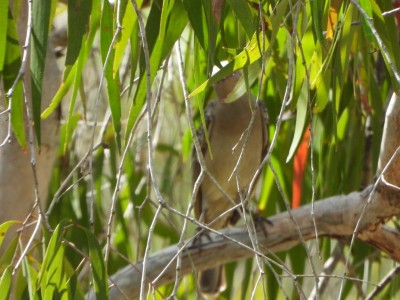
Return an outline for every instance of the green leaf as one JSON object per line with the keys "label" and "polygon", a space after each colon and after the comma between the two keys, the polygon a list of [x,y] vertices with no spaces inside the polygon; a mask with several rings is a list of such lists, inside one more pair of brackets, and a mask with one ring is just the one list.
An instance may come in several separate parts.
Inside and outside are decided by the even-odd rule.
{"label": "green leaf", "polygon": [[[361,17],[361,21],[362,25],[365,35],[370,42],[371,42],[375,41],[375,38],[370,27],[369,27],[367,22],[364,17]],[[360,5],[370,18],[372,18],[372,10],[371,1],[369,0],[359,0],[359,3]]]}
{"label": "green leaf", "polygon": [[140,35],[138,23],[137,21],[133,26],[130,38],[131,53],[130,58],[131,69],[130,72],[130,81],[129,96],[131,93],[132,89],[134,86],[134,82],[135,80],[138,63],[140,59]]}
{"label": "green leaf", "polygon": [[187,128],[184,133],[182,139],[182,158],[183,162],[189,162],[191,157],[192,149],[192,136],[191,131]]}
{"label": "green leaf", "polygon": [[3,246],[2,251],[3,251],[1,256],[0,259],[0,266],[3,267],[7,265],[12,264],[15,254],[17,250],[20,234],[15,234],[8,243],[7,245]]}
{"label": "green leaf", "polygon": [[6,221],[6,222],[0,225],[0,248],[1,248],[3,241],[7,233],[7,232],[12,225],[22,224],[21,223],[20,221]]}
{"label": "green leaf", "polygon": [[40,146],[41,138],[41,125],[40,127],[41,119],[40,117],[41,111],[42,83],[44,74],[45,63],[46,57],[48,36],[49,32],[49,25],[51,9],[51,0],[45,0],[41,1],[33,1],[32,6],[32,23],[31,46],[31,58],[30,65],[31,69],[32,99],[32,111],[35,130],[38,143]]}
{"label": "green leaf", "polygon": [[303,134],[307,118],[306,119],[307,114],[309,99],[309,85],[308,80],[303,80],[303,86],[300,93],[299,98],[297,102],[297,107],[295,131],[292,141],[288,156],[287,155],[286,163],[290,161],[302,139]]}
{"label": "green leaf", "polygon": [[[4,87],[5,90],[9,90],[17,77],[21,64],[21,56],[15,20],[13,19],[11,14],[9,14],[8,18],[6,51],[5,56],[3,79]],[[7,99],[11,102],[11,122],[13,131],[18,142],[22,148],[25,148],[26,144],[24,120],[24,116],[23,105],[24,101],[23,96],[23,90],[21,80],[16,85],[11,99]]]}
{"label": "green leaf", "polygon": [[[68,225],[69,221],[64,219],[57,226],[52,234],[48,245],[45,254],[41,268],[38,275],[37,282],[37,287],[42,288],[42,292],[46,291],[47,285],[53,283],[58,285],[58,282],[52,282],[52,278],[59,280],[61,275],[60,273],[62,269],[62,260],[64,251],[64,247],[62,243],[62,239],[64,234],[64,229],[66,225]],[[57,272],[57,278],[52,277],[55,276],[54,272]]]}
{"label": "green leaf", "polygon": [[214,60],[216,47],[216,43],[218,31],[220,27],[218,20],[214,17],[214,13],[213,8],[211,1],[202,1],[204,9],[207,26],[207,30],[206,35],[208,39],[208,47],[206,48],[207,58],[208,74],[210,73],[211,69],[214,64]]}
{"label": "green leaf", "polygon": [[[37,270],[38,269],[34,267],[33,263],[40,264],[32,259],[28,259],[28,257],[24,257],[23,261],[22,262],[22,272],[24,275],[24,280],[26,280],[26,283],[30,299],[40,299],[38,294],[36,290]],[[19,285],[20,289],[21,285]],[[20,299],[22,298],[18,298],[16,299]]]}
{"label": "green leaf", "polygon": [[228,2],[230,6],[236,15],[239,21],[242,25],[245,31],[248,38],[251,38],[257,28],[257,24],[254,22],[254,18],[248,4],[244,1],[228,0]]}
{"label": "green leaf", "polygon": [[74,132],[81,117],[80,114],[72,114],[68,117],[67,122],[65,129],[66,135],[65,133],[64,142],[63,153],[65,154],[67,150],[69,145],[69,141],[71,140],[73,133]]}
{"label": "green leaf", "polygon": [[[317,86],[317,95],[314,110],[316,112],[320,112],[325,108],[329,101],[329,88],[333,91],[334,99],[337,106],[339,105],[340,87],[344,83],[345,77],[343,74],[347,74],[349,62],[349,58],[351,51],[351,45],[354,38],[354,29],[351,25],[354,14],[354,6],[348,5],[340,18],[338,24],[343,24],[335,33],[333,43],[329,49],[329,52],[323,63],[320,67],[319,71],[314,73],[313,81],[311,82],[311,86]],[[339,81],[339,84],[335,84],[336,89],[332,89],[332,82]],[[322,79],[320,86],[316,83]]]}
{"label": "green leaf", "polygon": [[73,114],[77,95],[78,91],[80,87],[83,70],[84,55],[84,51],[81,51],[81,52],[78,58],[76,66],[76,72],[75,72],[73,89],[72,93],[69,107],[68,114],[66,129],[67,135],[66,133],[64,144],[64,153],[65,153],[68,147],[70,139],[71,138],[75,128],[76,128],[77,121],[78,121],[76,117],[72,118]]}
{"label": "green leaf", "polygon": [[[60,87],[49,106],[42,112],[41,118],[45,119],[51,115],[58,106],[61,101],[66,94],[69,90],[72,84],[77,77],[76,73],[78,70],[77,62],[76,60],[73,66],[67,66],[64,72],[64,76],[63,81]],[[85,66],[90,53],[92,49],[93,41],[97,31],[100,20],[101,5],[99,0],[92,0],[92,10],[90,16],[89,33],[85,43],[83,60],[80,66]]]}
{"label": "green leaf", "polygon": [[202,3],[202,1],[183,0],[183,4],[186,10],[188,18],[193,29],[195,35],[203,50],[207,52],[208,46],[208,37],[207,22]]}
{"label": "green leaf", "polygon": [[[167,1],[163,2],[159,0],[153,2],[152,8],[150,12],[146,26],[146,33],[150,56],[150,82],[152,83],[156,74],[156,73],[164,59],[169,55],[178,38],[180,38],[181,34],[187,23],[187,16],[181,1]],[[144,104],[147,91],[147,85],[145,73],[145,65],[142,59],[140,67],[140,79],[134,100],[130,109],[127,127],[125,134],[125,140],[127,140],[131,131]]]}
{"label": "green leaf", "polygon": [[[399,73],[400,67],[400,58],[398,54],[400,51],[400,47],[397,34],[398,32],[398,24],[396,24],[394,15],[382,17],[382,11],[387,11],[392,9],[392,3],[388,1],[379,1],[380,7],[374,0],[370,4],[372,7],[373,17],[373,21],[376,30],[378,34],[381,38],[386,49],[384,49],[380,43],[376,43],[382,53],[386,52],[387,56],[388,54],[394,62],[395,66],[391,65],[386,59],[386,55],[383,55],[387,69],[391,77],[392,83],[394,85],[395,89],[399,89],[399,84],[395,78],[393,71],[395,67]],[[369,27],[371,23],[367,22],[366,23]],[[376,39],[375,35],[372,36]]]}
{"label": "green leaf", "polygon": [[82,229],[85,233],[87,238],[89,249],[89,254],[91,265],[90,263],[94,282],[93,283],[94,290],[96,295],[96,299],[108,299],[108,280],[101,248],[97,240],[96,236],[94,236],[92,232],[82,227]]}
{"label": "green leaf", "polygon": [[276,13],[271,17],[272,31],[271,38],[263,37],[263,32],[258,32],[254,33],[250,41],[247,45],[237,56],[218,72],[212,76],[202,84],[195,89],[189,96],[190,98],[202,92],[207,88],[211,86],[218,81],[228,76],[232,73],[256,62],[262,57],[263,51],[268,53],[275,42],[279,28],[280,28],[281,20],[286,10],[288,2],[285,0],[279,3],[276,8]]}
{"label": "green leaf", "polygon": [[253,64],[248,66],[243,69],[243,80],[240,80],[235,86],[230,93],[226,96],[225,100],[226,104],[234,101],[243,95],[247,93],[250,93],[249,88],[256,80],[258,77],[261,71],[260,65],[258,64]]}
{"label": "green leaf", "polygon": [[[303,245],[298,245],[288,251],[288,255],[291,263],[291,269],[294,274],[304,274],[305,270],[305,265],[307,261],[308,263],[307,257],[307,253],[305,250]],[[298,295],[298,291],[294,288],[293,293],[291,298],[296,298]],[[301,284],[304,282],[302,277],[297,280]]]}
{"label": "green leaf", "polygon": [[0,1],[0,76],[1,74],[4,66],[6,50],[7,40],[7,33],[8,17],[7,15],[9,11],[8,10],[8,1]]}
{"label": "green leaf", "polygon": [[[116,42],[115,47],[115,55],[113,63],[113,70],[117,70],[119,67],[126,49],[127,44],[130,38],[135,24],[137,24],[137,17],[134,11],[132,3],[129,0],[126,7],[125,14],[122,21],[122,29],[120,39]],[[141,3],[138,3],[139,8],[140,7]],[[140,2],[142,1],[137,1]]]}
{"label": "green leaf", "polygon": [[[345,77],[343,74],[348,74],[349,70],[349,63],[351,55],[351,47],[353,42],[354,34],[354,26],[352,26],[352,21],[354,14],[353,6],[349,6],[345,13],[345,17],[343,26],[342,31],[340,45],[339,43],[340,59],[339,57],[340,66],[339,70],[334,73],[340,83],[340,95],[342,94]],[[337,103],[336,112],[338,112],[340,103]],[[335,66],[337,61],[335,60]]]}
{"label": "green leaf", "polygon": [[83,293],[82,289],[82,285],[78,280],[79,271],[75,270],[73,266],[66,260],[64,260],[65,270],[66,268],[66,273],[70,275],[67,281],[66,286],[68,290],[68,293],[69,299],[79,300],[80,299],[85,299],[84,293]]}
{"label": "green leaf", "polygon": [[77,65],[76,64],[72,67],[67,67],[65,71],[64,70],[64,75],[67,74],[66,77],[61,84],[61,85],[48,107],[42,112],[41,117],[41,118],[45,119],[49,117],[54,111],[56,109],[63,98],[69,90],[71,86],[74,81],[76,74]]}
{"label": "green leaf", "polygon": [[325,4],[324,1],[312,1],[310,2],[311,8],[311,13],[312,17],[311,19],[313,26],[313,31],[317,38],[317,39],[322,46],[323,48],[325,45],[325,38],[323,34],[324,30],[322,25],[323,9]]}
{"label": "green leaf", "polygon": [[88,30],[90,14],[91,14],[92,2],[91,0],[68,0],[68,34],[67,51],[65,65],[73,65],[77,59],[81,51],[82,43],[86,34]]}
{"label": "green leaf", "polygon": [[[211,86],[215,83],[224,78],[225,78],[234,72],[254,63],[259,59],[260,59],[262,55],[261,51],[264,49],[266,51],[270,45],[268,40],[266,38],[262,39],[262,33],[255,33],[249,43],[241,53],[240,53],[231,61],[219,71],[212,76],[193,91],[189,96],[189,98],[197,95],[202,92],[207,88]],[[259,44],[264,40],[264,48]]]}
{"label": "green leaf", "polygon": [[101,53],[105,77],[107,81],[108,100],[110,105],[111,112],[118,149],[121,149],[121,112],[120,89],[119,66],[118,64],[113,70],[113,63],[115,55],[115,49],[112,43],[114,33],[113,30],[113,14],[111,4],[107,1],[105,1],[103,7],[103,12],[101,20],[101,30],[100,37]]}
{"label": "green leaf", "polygon": [[[68,49],[65,63],[67,66],[74,64],[73,69],[69,75],[74,76],[73,81],[74,82],[73,87],[70,104],[69,105],[66,132],[64,144],[64,153],[66,152],[71,138],[76,126],[78,119],[77,115],[74,115],[74,111],[76,99],[78,92],[81,87],[81,81],[88,55],[88,45],[92,43],[92,38],[89,37],[85,44],[86,34],[88,30],[90,13],[92,8],[92,1],[83,1],[83,5],[81,0],[75,0],[68,2],[68,30],[75,30],[72,36],[68,35]],[[91,24],[90,28],[92,32],[94,28],[98,26]],[[82,96],[83,107],[85,108],[85,98]],[[56,99],[61,99],[58,94]],[[81,47],[82,43],[84,43],[85,47]],[[78,30],[75,26],[80,26]]]}
{"label": "green leaf", "polygon": [[0,279],[0,292],[1,290],[0,296],[0,300],[5,300],[9,299],[11,289],[12,279],[12,267],[10,264],[4,271],[1,278]]}

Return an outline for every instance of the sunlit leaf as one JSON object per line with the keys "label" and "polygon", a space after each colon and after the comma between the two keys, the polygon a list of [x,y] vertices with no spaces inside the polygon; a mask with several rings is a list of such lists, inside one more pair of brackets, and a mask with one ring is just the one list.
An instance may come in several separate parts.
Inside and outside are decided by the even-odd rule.
{"label": "sunlit leaf", "polygon": [[53,99],[47,108],[42,112],[41,117],[41,118],[45,119],[49,117],[54,111],[58,106],[63,98],[69,90],[73,82],[76,75],[76,71],[77,65],[74,65],[73,67],[69,69],[68,68],[65,70],[71,70],[68,73],[67,77],[62,82],[60,87],[53,98]]}
{"label": "sunlit leaf", "polygon": [[292,158],[302,138],[307,118],[306,119],[308,109],[309,101],[309,85],[307,80],[303,80],[303,86],[300,93],[296,108],[296,122],[295,131],[291,146],[286,161],[287,163]]}
{"label": "sunlit leaf", "polygon": [[[372,42],[376,39],[374,37],[371,29],[368,25],[364,17],[362,17],[361,20],[364,32],[367,38],[370,42]],[[371,1],[367,0],[360,0],[359,3],[361,7],[367,14],[371,19],[372,17],[372,8]]]}
{"label": "sunlit leaf", "polygon": [[0,74],[2,73],[5,59],[7,40],[7,35],[8,15],[8,1],[0,1]]}
{"label": "sunlit leaf", "polygon": [[[206,88],[211,86],[218,81],[228,76],[234,72],[254,63],[260,58],[262,54],[262,50],[266,51],[269,47],[269,43],[267,39],[260,34],[257,33],[253,35],[251,40],[244,50],[240,53],[231,61],[219,71],[208,79],[191,93],[188,97],[192,97],[204,91]],[[231,98],[237,98],[236,92]],[[261,45],[262,42],[264,42],[264,46]],[[256,75],[255,71],[253,75]]]}
{"label": "sunlit leaf", "polygon": [[[64,219],[55,229],[49,241],[39,274],[35,275],[32,279],[37,279],[36,287],[40,290],[41,297],[44,299],[52,299],[57,298],[66,299],[67,295],[66,296],[67,289],[66,287],[67,275],[64,268],[64,255],[65,247],[62,241],[64,234],[65,226],[70,222]],[[36,272],[34,269],[29,272]],[[30,269],[30,264],[26,267]]]}
{"label": "sunlit leaf", "polygon": [[0,296],[0,300],[5,300],[9,299],[10,294],[11,290],[12,278],[12,266],[8,266],[4,271],[0,279],[0,289],[1,291]]}
{"label": "sunlit leaf", "polygon": [[[126,7],[125,14],[123,18],[122,24],[122,29],[120,39],[116,42],[115,49],[115,55],[113,63],[113,74],[115,74],[119,67],[126,49],[127,45],[132,33],[134,27],[137,22],[137,17],[134,11],[132,3],[128,0]],[[142,4],[138,1],[137,5],[139,6]]]}

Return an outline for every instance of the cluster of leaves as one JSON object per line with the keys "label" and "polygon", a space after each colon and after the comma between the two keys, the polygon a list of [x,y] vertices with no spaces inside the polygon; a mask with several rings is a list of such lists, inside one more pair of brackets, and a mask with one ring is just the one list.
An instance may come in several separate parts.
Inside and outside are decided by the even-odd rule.
{"label": "cluster of leaves", "polygon": [[[393,9],[391,1],[266,1],[225,0],[220,15],[210,1],[176,0],[155,0],[150,3],[134,2],[143,9],[138,17],[132,1],[120,0],[114,6],[107,1],[94,0],[88,1],[68,0],[68,40],[62,84],[49,106],[42,111],[40,102],[48,33],[57,1],[33,1],[31,60],[33,112],[37,140],[40,144],[40,121],[52,115],[63,99],[69,104],[61,130],[59,157],[53,173],[49,199],[51,210],[48,222],[55,230],[50,235],[44,227],[43,261],[26,256],[24,266],[25,283],[18,286],[32,297],[39,290],[43,297],[68,294],[78,298],[83,296],[82,280],[78,282],[78,275],[83,273],[81,264],[91,262],[92,281],[99,296],[107,297],[107,273],[111,274],[131,260],[135,261],[143,255],[148,231],[154,218],[154,191],[146,179],[147,171],[137,160],[143,151],[143,141],[136,128],[148,94],[167,72],[171,79],[156,91],[163,95],[164,108],[153,122],[162,126],[162,115],[172,111],[180,117],[166,117],[177,123],[162,129],[161,139],[154,153],[161,193],[172,207],[184,212],[190,200],[190,159],[191,133],[187,128],[181,101],[181,84],[173,67],[178,63],[173,55],[177,41],[182,45],[185,73],[192,103],[197,103],[199,123],[204,120],[203,107],[210,97],[213,83],[237,70],[243,70],[246,79],[243,87],[265,103],[269,111],[271,137],[278,133],[270,160],[275,172],[267,168],[262,182],[258,205],[265,216],[287,210],[287,200],[294,196],[293,186],[298,179],[293,166],[301,142],[311,141],[308,164],[301,172],[306,179],[300,194],[303,203],[332,195],[358,190],[371,182],[378,159],[385,101],[391,89],[399,89],[394,73],[400,67],[398,29],[394,15],[381,16],[383,12]],[[112,121],[101,138],[106,148],[96,148],[91,163],[94,185],[90,185],[86,171],[79,173],[73,168],[82,160],[74,149],[80,119],[97,122],[97,111],[78,110],[77,100],[81,99],[83,108],[89,107],[84,101],[96,103],[103,94],[102,81],[106,84],[105,94]],[[0,72],[5,90],[11,88],[18,75],[21,59],[15,20],[19,16],[8,7],[8,1],[0,1]],[[165,210],[154,230],[153,243],[157,249],[176,242],[180,238],[183,219]],[[84,76],[92,50],[99,46],[102,73],[98,82],[96,99],[86,99],[78,94],[87,84]],[[19,80],[12,95],[11,119],[14,133],[23,148],[25,144],[22,85]],[[358,264],[354,275],[361,279],[374,268],[381,268],[380,263],[370,264],[369,256],[373,250],[360,244],[354,247],[353,262]],[[289,252],[279,254],[279,258],[287,263],[296,275],[308,272],[306,252],[298,247]],[[246,299],[252,291],[252,262],[247,260],[239,297]],[[104,266],[100,246],[107,246],[107,226],[112,226],[112,251]],[[234,292],[235,271],[240,263],[229,265],[228,287],[223,296],[229,298]],[[329,258],[335,243],[327,238],[320,243],[323,261]],[[0,282],[0,291],[11,287],[12,267],[6,267]],[[280,285],[269,278],[267,286],[268,298],[275,299],[280,293]],[[116,192],[115,221],[108,225],[109,198]],[[195,291],[194,280],[177,291],[182,296]],[[349,280],[344,296],[359,292],[357,285]],[[146,19],[145,40],[139,25],[142,18]],[[120,67],[128,55],[128,76]],[[293,282],[287,282],[285,289],[296,293]],[[12,256],[6,256],[1,267],[12,263]],[[69,186],[66,190],[63,183],[72,171]],[[164,287],[160,292],[166,296],[173,287]],[[9,248],[11,254],[18,247],[15,241]],[[220,66],[220,71],[212,75],[214,65]],[[132,133],[136,136],[132,144],[127,143]],[[124,179],[122,185],[118,178],[121,169]],[[149,61],[142,48],[148,46]],[[6,232],[9,226],[4,224],[0,233]],[[366,20],[361,11],[366,13],[372,21]],[[148,77],[153,88],[147,87]],[[225,60],[230,62],[224,66],[220,64]],[[393,294],[398,292],[393,283]],[[385,47],[376,38],[376,32]],[[69,241],[75,247],[67,247]],[[126,151],[122,162],[121,153]]]}

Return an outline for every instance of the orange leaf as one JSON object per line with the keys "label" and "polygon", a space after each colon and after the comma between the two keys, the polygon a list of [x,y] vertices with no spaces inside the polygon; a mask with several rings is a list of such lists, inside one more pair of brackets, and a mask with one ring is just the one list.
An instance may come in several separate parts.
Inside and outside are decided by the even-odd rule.
{"label": "orange leaf", "polygon": [[310,131],[309,126],[304,133],[302,141],[299,146],[294,158],[294,165],[293,163],[294,175],[292,185],[292,208],[296,208],[300,207],[301,203],[302,189],[304,179],[304,175],[307,161],[309,145]]}
{"label": "orange leaf", "polygon": [[334,33],[334,28],[336,27],[337,21],[337,12],[335,8],[331,7],[330,6],[329,11],[328,21],[327,28],[326,39],[330,41],[332,40]]}

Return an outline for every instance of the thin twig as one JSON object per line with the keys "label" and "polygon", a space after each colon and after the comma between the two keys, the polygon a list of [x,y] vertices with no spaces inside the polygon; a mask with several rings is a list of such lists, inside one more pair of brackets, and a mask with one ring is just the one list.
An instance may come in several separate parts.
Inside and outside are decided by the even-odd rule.
{"label": "thin twig", "polygon": [[343,245],[339,240],[336,245],[330,258],[324,263],[323,270],[318,276],[318,277],[323,279],[319,281],[319,286],[315,285],[308,298],[309,300],[313,300],[316,299],[317,291],[318,291],[320,295],[323,294],[324,291],[328,284],[328,282],[331,277],[333,271],[343,256]]}
{"label": "thin twig", "polygon": [[398,7],[392,10],[388,11],[382,13],[382,16],[386,17],[387,16],[398,13],[399,11],[400,13],[400,7]]}
{"label": "thin twig", "polygon": [[396,63],[393,61],[385,44],[381,38],[375,27],[373,23],[373,19],[369,17],[367,13],[365,11],[356,0],[350,0],[350,1],[359,11],[363,16],[365,20],[372,32],[372,33],[376,40],[386,61],[388,62],[398,84],[400,84],[400,75],[398,69],[397,71]]}
{"label": "thin twig", "polygon": [[[379,293],[383,291],[383,290],[387,285],[393,281],[400,272],[400,265],[398,265],[393,269],[382,279],[371,293],[366,296],[365,300],[371,300],[375,298]],[[367,282],[370,284],[372,283]]]}
{"label": "thin twig", "polygon": [[105,261],[108,261],[110,247],[111,246],[112,223],[115,210],[116,204],[120,189],[120,184],[122,176],[123,170],[123,166],[135,133],[140,122],[144,115],[144,111],[142,111],[131,131],[129,135],[128,140],[124,149],[118,169],[115,186],[111,201],[111,205],[109,217],[107,225],[107,238],[105,256]]}
{"label": "thin twig", "polygon": [[[55,206],[65,192],[64,190],[67,186],[69,182],[72,178],[74,174],[85,162],[89,156],[90,154],[90,149],[75,166],[67,176],[61,184],[60,186],[54,195],[53,198],[50,203],[49,207],[46,212],[46,216],[50,216]],[[94,151],[98,149],[102,144],[99,144],[95,146],[93,148]],[[69,189],[70,187],[66,188]]]}
{"label": "thin twig", "polygon": [[14,276],[20,265],[30,249],[31,246],[34,240],[36,235],[41,227],[42,221],[42,214],[38,214],[38,219],[34,230],[31,235],[29,240],[25,247],[25,248],[18,260],[13,269],[12,274]]}
{"label": "thin twig", "polygon": [[[176,47],[177,51],[177,55],[179,75],[184,95],[186,100],[188,94],[186,80],[184,74],[184,68],[181,49],[180,45],[180,41],[178,41]],[[190,201],[186,211],[186,216],[189,216],[193,208],[197,193],[200,187],[202,179],[204,175],[204,172],[201,172],[202,176],[199,176],[194,185],[192,196],[192,200]],[[179,284],[181,265],[181,250],[177,254],[176,272],[175,277],[175,282],[173,290],[170,297],[172,297],[176,294]],[[178,245],[183,250],[185,245],[184,243],[187,225],[188,222],[186,218],[184,220]],[[191,112],[191,108],[186,105],[186,109],[189,109]],[[187,104],[187,101],[184,102]]]}
{"label": "thin twig", "polygon": [[7,109],[0,113],[0,117],[4,114],[8,114],[8,117],[7,134],[3,141],[0,145],[0,149],[6,145],[7,144],[11,143],[11,131],[12,125],[11,121],[12,115],[11,116],[12,101],[12,97],[11,97],[7,100],[9,101]]}
{"label": "thin twig", "polygon": [[149,229],[146,247],[143,260],[143,265],[141,282],[140,289],[140,298],[141,300],[145,299],[145,294],[146,290],[145,286],[147,285],[146,282],[146,266],[151,246],[152,237],[157,220],[162,208],[162,205],[160,204],[154,216],[153,220]]}

